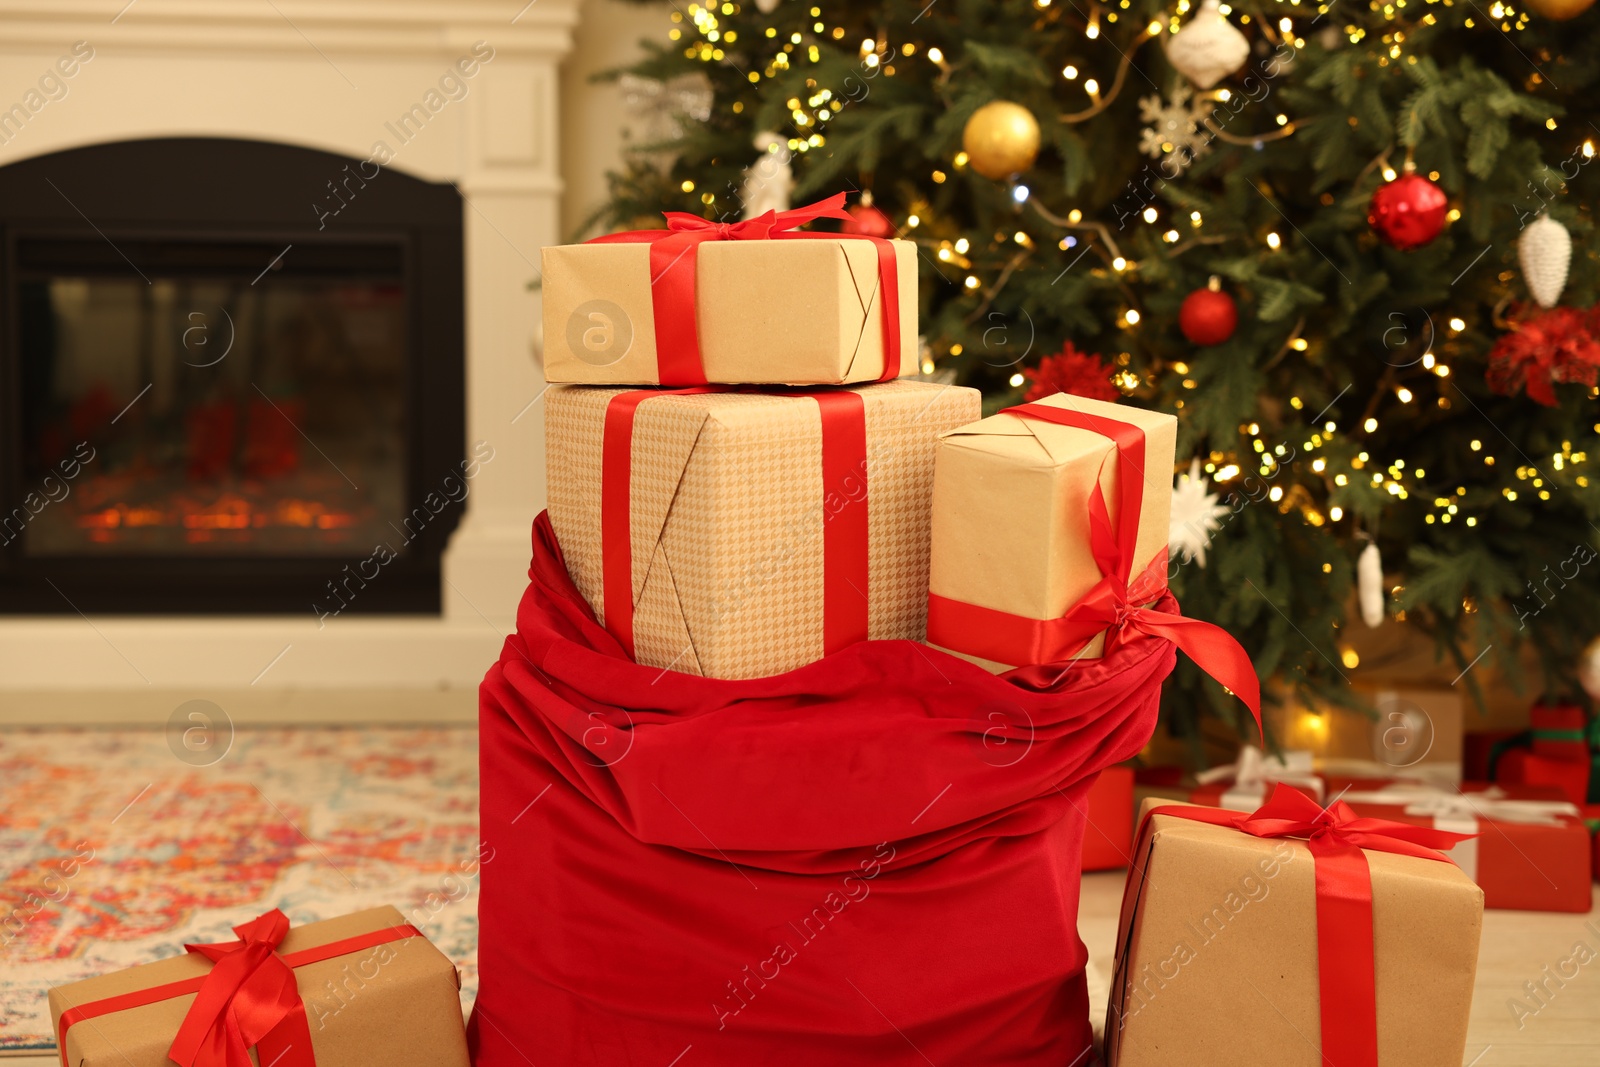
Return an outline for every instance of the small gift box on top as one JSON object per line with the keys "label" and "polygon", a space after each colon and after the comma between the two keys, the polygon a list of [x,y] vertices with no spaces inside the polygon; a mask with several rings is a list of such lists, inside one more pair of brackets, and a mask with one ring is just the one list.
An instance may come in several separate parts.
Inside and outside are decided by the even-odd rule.
{"label": "small gift box on top", "polygon": [[1358,816],[1337,800],[1328,810],[1286,786],[1279,786],[1265,805],[1251,814],[1147,799],[1122,906],[1106,1029],[1106,1058],[1110,1067],[1226,1067],[1254,1063],[1286,1067],[1379,1067],[1459,1067],[1463,1059],[1482,919],[1483,893],[1436,849],[1459,842],[1461,835]]}
{"label": "small gift box on top", "polygon": [[392,907],[381,907],[290,929],[288,919],[276,909],[236,928],[239,941],[189,946],[186,954],[50,989],[49,998],[63,1067],[228,1067],[249,1063],[252,1048],[260,1064],[278,1067],[466,1067],[469,1061],[459,995],[459,976],[450,961]]}
{"label": "small gift box on top", "polygon": [[917,254],[913,242],[853,234],[800,231],[796,227],[818,218],[849,219],[842,193],[818,204],[727,225],[680,212],[667,213],[669,229],[611,234],[583,244],[547,247],[542,250],[544,367],[547,381],[568,383],[694,385],[703,383],[825,385],[887,380],[917,371]]}

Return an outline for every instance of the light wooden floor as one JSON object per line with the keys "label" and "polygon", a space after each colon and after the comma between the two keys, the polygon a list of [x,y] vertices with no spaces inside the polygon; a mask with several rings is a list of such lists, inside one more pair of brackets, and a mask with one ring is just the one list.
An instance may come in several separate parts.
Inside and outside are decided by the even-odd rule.
{"label": "light wooden floor", "polygon": [[[1596,907],[1587,915],[1486,910],[1464,1065],[1478,1067],[1593,1067],[1600,1064],[1600,887],[1595,888]],[[1079,928],[1095,968],[1109,981],[1124,872],[1086,874],[1081,898]],[[1523,1018],[1520,1030],[1507,1002],[1514,997],[1527,1001],[1522,983],[1542,979],[1546,965],[1554,971],[1573,954],[1579,942],[1589,946],[1591,960],[1550,997],[1538,1014]],[[1106,991],[1090,988],[1094,1018],[1104,1018]]]}

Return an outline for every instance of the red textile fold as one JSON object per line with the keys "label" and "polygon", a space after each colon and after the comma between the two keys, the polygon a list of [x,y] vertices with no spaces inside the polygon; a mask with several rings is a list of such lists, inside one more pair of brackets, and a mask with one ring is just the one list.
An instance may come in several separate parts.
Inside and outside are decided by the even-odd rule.
{"label": "red textile fold", "polygon": [[887,381],[898,377],[901,347],[897,261],[891,240],[862,234],[801,232],[795,228],[824,217],[849,221],[852,217],[844,208],[845,196],[842,192],[810,205],[781,212],[769,211],[760,216],[736,223],[719,223],[685,212],[664,212],[669,229],[626,231],[593,238],[589,243],[649,243],[652,308],[656,338],[658,382],[664,385],[704,385],[708,381],[698,340],[697,310],[697,248],[702,242],[723,240],[816,239],[869,240],[877,251],[884,368],[878,380]]}
{"label": "red textile fold", "polygon": [[1160,685],[1175,660],[1168,640],[1133,632],[1104,658],[1067,673],[1053,690],[1028,689],[914,642],[859,642],[812,665],[770,679],[711,680],[633,664],[570,582],[547,518],[536,522],[531,578],[516,628],[481,686],[482,833],[497,855],[480,876],[480,992],[470,1032],[478,1065],[563,1064],[761,1064],[851,1067],[900,1062],[1041,1067],[1084,1061],[1090,1035],[1076,918],[1085,793],[1098,770],[1136,754],[1153,732]]}
{"label": "red textile fold", "polygon": [[[1326,809],[1291,786],[1278,783],[1267,801],[1253,813],[1187,806],[1163,806],[1152,809],[1145,818],[1158,814],[1229,827],[1263,838],[1304,837],[1314,859],[1322,1060],[1329,1067],[1379,1067],[1372,892],[1370,872],[1363,848],[1449,863],[1444,851],[1473,836],[1376,818],[1358,816],[1350,806],[1337,800]],[[1145,832],[1142,824],[1135,841]]]}

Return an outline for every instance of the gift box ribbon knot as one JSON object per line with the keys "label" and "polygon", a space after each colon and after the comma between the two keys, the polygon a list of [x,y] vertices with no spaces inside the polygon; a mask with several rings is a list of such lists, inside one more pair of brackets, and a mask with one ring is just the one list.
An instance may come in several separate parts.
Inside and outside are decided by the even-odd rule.
{"label": "gift box ribbon knot", "polygon": [[1376,987],[1371,878],[1364,848],[1449,863],[1445,851],[1471,835],[1358,815],[1342,799],[1325,808],[1291,787],[1277,784],[1268,800],[1252,813],[1190,806],[1162,806],[1151,809],[1146,816],[1162,815],[1226,827],[1263,838],[1300,838],[1306,841],[1314,861],[1322,1059],[1330,1067],[1378,1067]]}
{"label": "gift box ribbon knot", "polygon": [[898,376],[901,346],[897,259],[892,241],[863,234],[800,232],[797,227],[824,217],[850,221],[843,192],[810,205],[781,212],[769,211],[758,217],[736,223],[718,223],[687,212],[664,212],[668,229],[626,231],[597,237],[587,243],[649,243],[652,313],[655,327],[658,380],[662,385],[698,385],[707,383],[696,321],[697,247],[708,241],[790,239],[866,240],[873,243],[877,253],[884,368],[879,380],[888,381]]}
{"label": "gift box ribbon knot", "polygon": [[1145,439],[1139,427],[1083,411],[1028,403],[1005,410],[1006,414],[1087,430],[1112,440],[1122,501],[1114,528],[1098,477],[1088,498],[1091,550],[1102,576],[1091,590],[1058,619],[1037,620],[929,593],[928,641],[1004,663],[1055,664],[1070,661],[1099,633],[1106,632],[1106,653],[1133,631],[1168,639],[1217,681],[1241,698],[1260,724],[1259,682],[1248,654],[1230,634],[1215,625],[1148,606],[1167,595],[1166,550],[1159,551],[1136,577],[1134,554],[1143,502]]}
{"label": "gift box ribbon knot", "polygon": [[304,1005],[294,978],[294,969],[383,944],[422,936],[416,928],[406,923],[282,955],[277,950],[289,928],[288,918],[277,908],[234,928],[239,940],[214,944],[185,944],[186,951],[209,958],[214,966],[204,975],[115,996],[71,1008],[61,1014],[57,1044],[66,1067],[66,1037],[71,1026],[102,1016],[194,993],[196,997],[168,1052],[169,1058],[184,1067],[254,1067],[248,1049],[255,1047],[261,1063],[282,1067],[316,1067]]}

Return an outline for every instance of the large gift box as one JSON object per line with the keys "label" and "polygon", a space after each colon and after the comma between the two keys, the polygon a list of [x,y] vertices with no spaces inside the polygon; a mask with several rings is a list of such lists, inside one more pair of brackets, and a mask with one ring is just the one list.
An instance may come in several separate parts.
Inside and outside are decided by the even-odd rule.
{"label": "large gift box", "polygon": [[611,235],[583,244],[542,249],[544,371],[551,382],[603,384],[846,384],[890,379],[917,371],[917,253],[913,242],[844,234],[801,232],[792,228],[815,218],[846,218],[842,194],[818,205],[725,226],[689,215],[669,213],[670,229]]}
{"label": "large gift box", "polygon": [[1122,906],[1106,1032],[1106,1058],[1111,1067],[1201,1067],[1258,1063],[1284,1067],[1367,1064],[1459,1067],[1463,1058],[1482,919],[1482,892],[1434,849],[1458,838],[1429,828],[1359,818],[1339,801],[1328,809],[1284,786],[1255,814],[1147,800]]}
{"label": "large gift box", "polygon": [[64,1067],[169,1067],[174,1061],[187,1067],[220,1067],[251,1063],[247,1049],[253,1046],[259,1064],[280,1067],[466,1067],[468,1060],[457,973],[450,961],[392,907],[382,907],[293,928],[276,909],[234,929],[239,941],[193,946],[183,955],[53,988],[48,995]]}
{"label": "large gift box", "polygon": [[977,391],[907,380],[851,388],[767,393],[635,390],[574,386],[551,388],[546,403],[549,516],[572,578],[603,624],[637,662],[709,677],[740,679],[776,674],[808,664],[862,639],[922,639],[925,623],[931,485],[938,433],[973,419],[981,406]]}
{"label": "large gift box", "polygon": [[1580,809],[1563,798],[1559,788],[1466,782],[1459,790],[1443,790],[1424,784],[1390,783],[1377,788],[1350,788],[1342,798],[1363,815],[1476,835],[1447,850],[1447,856],[1483,889],[1485,907],[1492,909],[1588,912],[1592,906],[1590,840]]}
{"label": "large gift box", "polygon": [[[1153,567],[1159,571],[1143,583],[1164,589],[1177,420],[1172,415],[1061,393],[955,429],[940,441],[933,497],[933,545],[930,576],[929,642],[995,670],[1103,655],[1108,612],[1084,609],[1075,620],[1066,616],[1109,577],[1121,582],[1124,596]],[[1095,498],[1102,501],[1115,560],[1096,552]]]}

